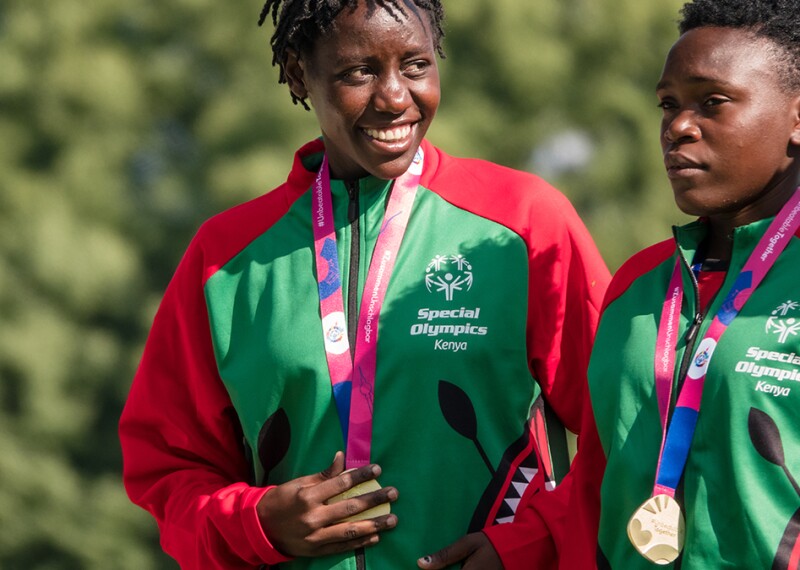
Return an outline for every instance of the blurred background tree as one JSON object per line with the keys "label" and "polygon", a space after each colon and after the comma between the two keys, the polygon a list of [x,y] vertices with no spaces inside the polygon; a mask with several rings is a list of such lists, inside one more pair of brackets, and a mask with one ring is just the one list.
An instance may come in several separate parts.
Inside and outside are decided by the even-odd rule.
{"label": "blurred background tree", "polygon": [[[260,4],[241,6],[207,0],[115,2],[103,0],[4,0],[0,5],[0,458],[0,569],[125,569],[176,568],[158,547],[156,529],[151,517],[128,502],[121,485],[116,423],[157,304],[182,252],[201,221],[218,211],[255,196],[283,181],[295,149],[318,134],[313,114],[292,106],[286,86],[279,86],[268,43],[272,30],[255,27]],[[612,270],[636,250],[668,235],[669,224],[679,221],[661,165],[654,89],[666,51],[676,37],[675,22],[681,1],[643,2],[636,0],[448,0],[445,47],[448,58],[441,63],[443,102],[428,138],[454,155],[481,157],[541,174],[567,194],[585,219]]]}

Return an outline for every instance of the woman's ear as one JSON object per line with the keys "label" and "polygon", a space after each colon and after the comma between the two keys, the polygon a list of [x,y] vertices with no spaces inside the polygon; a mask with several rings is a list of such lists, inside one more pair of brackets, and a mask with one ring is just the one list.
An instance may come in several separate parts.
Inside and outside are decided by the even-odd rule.
{"label": "woman's ear", "polygon": [[796,146],[800,148],[800,93],[793,99],[792,114],[794,125],[790,139],[791,143]]}
{"label": "woman's ear", "polygon": [[308,91],[305,81],[305,65],[301,58],[299,53],[292,49],[287,49],[287,54],[286,59],[283,64],[283,70],[288,86],[295,97],[301,100],[305,99],[308,95]]}

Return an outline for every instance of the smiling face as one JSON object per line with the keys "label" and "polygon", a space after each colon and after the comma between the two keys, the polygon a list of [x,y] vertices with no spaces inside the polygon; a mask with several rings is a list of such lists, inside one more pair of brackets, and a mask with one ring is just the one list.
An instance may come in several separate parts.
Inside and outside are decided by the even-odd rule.
{"label": "smiling face", "polygon": [[428,15],[423,11],[392,14],[383,7],[368,11],[363,1],[353,10],[346,8],[336,17],[333,27],[316,41],[310,53],[290,53],[284,67],[289,85],[296,97],[308,97],[320,125],[332,174],[335,178],[351,180],[370,174],[382,179],[395,179],[406,171],[429,127],[439,104],[440,89],[435,46]]}
{"label": "smiling face", "polygon": [[661,128],[661,143],[667,171],[679,208],[689,214],[709,217],[731,228],[775,214],[797,186],[800,142],[800,93],[792,93],[779,78],[778,58],[773,56],[776,45],[745,30],[729,28],[700,27],[683,34],[670,51],[656,92],[663,110]]}

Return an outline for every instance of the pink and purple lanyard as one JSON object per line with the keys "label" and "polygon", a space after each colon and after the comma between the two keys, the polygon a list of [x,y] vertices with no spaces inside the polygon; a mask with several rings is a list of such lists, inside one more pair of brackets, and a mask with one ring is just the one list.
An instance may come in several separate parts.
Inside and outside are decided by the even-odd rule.
{"label": "pink and purple lanyard", "polygon": [[667,422],[672,393],[676,341],[683,294],[680,259],[676,262],[663,307],[658,331],[655,361],[655,379],[662,431],[662,440],[657,469],[653,495],[666,494],[673,498],[685,467],[700,408],[702,394],[709,363],[720,338],[762,280],[800,226],[800,188],[798,188],[773,221],[746,262],[696,350],[679,395],[668,429]]}
{"label": "pink and purple lanyard", "polygon": [[344,308],[332,204],[330,174],[326,155],[315,180],[312,210],[312,224],[314,228],[315,256],[324,342],[333,392],[346,444],[346,469],[355,468],[369,463],[372,437],[373,409],[379,317],[395,262],[407,225],[421,175],[424,155],[420,147],[408,170],[399,178],[395,180],[369,267],[359,313],[354,355],[350,350]]}

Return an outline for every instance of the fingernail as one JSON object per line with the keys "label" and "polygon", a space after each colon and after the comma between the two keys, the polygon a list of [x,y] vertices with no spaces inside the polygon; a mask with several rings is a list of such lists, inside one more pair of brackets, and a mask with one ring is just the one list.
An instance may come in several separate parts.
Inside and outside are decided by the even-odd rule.
{"label": "fingernail", "polygon": [[372,472],[376,477],[380,475],[381,473],[381,468],[377,465],[373,464],[371,467]]}
{"label": "fingernail", "polygon": [[398,521],[397,517],[394,515],[390,515],[387,519],[386,523],[388,527],[395,527]]}
{"label": "fingernail", "polygon": [[388,490],[387,494],[387,498],[392,501],[396,500],[398,497],[398,491],[393,488]]}
{"label": "fingernail", "polygon": [[426,556],[419,559],[419,560],[422,564],[429,565],[432,561],[432,560],[430,556]]}

